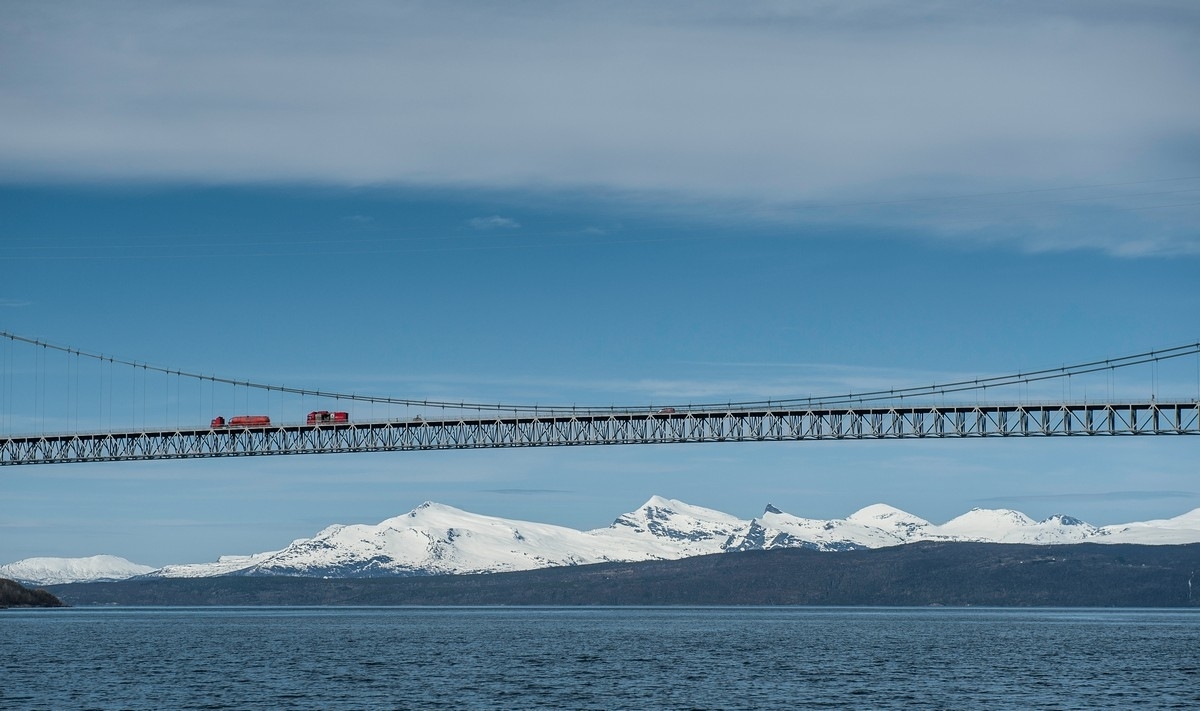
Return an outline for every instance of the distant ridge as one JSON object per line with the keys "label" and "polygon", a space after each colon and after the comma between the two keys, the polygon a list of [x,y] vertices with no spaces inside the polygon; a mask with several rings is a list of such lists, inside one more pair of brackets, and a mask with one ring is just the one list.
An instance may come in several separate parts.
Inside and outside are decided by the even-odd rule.
{"label": "distant ridge", "polygon": [[803,549],[781,549],[696,556],[676,560],[561,567],[511,573],[358,579],[229,576],[214,578],[165,578],[54,586],[50,589],[71,605],[797,605],[1073,607],[1186,607],[1200,605],[1200,594],[1191,592],[1196,570],[1200,570],[1200,544],[1164,546],[1078,544],[1062,546],[980,543],[921,542],[909,545],[838,552]]}
{"label": "distant ridge", "polygon": [[925,542],[957,542],[1031,544],[1125,543],[1151,545],[1200,543],[1200,509],[1169,519],[1096,527],[1068,515],[1055,515],[1039,522],[1010,509],[974,509],[939,526],[884,503],[867,506],[842,519],[804,519],[767,504],[762,515],[750,520],[655,495],[638,509],[618,516],[609,527],[587,531],[476,514],[429,501],[406,513],[375,524],[332,525],[310,538],[296,540],[280,550],[237,556],[222,556],[217,562],[167,566],[156,570],[107,555],[84,559],[29,559],[0,567],[0,575],[37,585],[127,579],[135,577],[176,578],[233,576],[262,577],[371,578],[511,572],[602,563],[674,560],[717,553],[801,549],[823,552],[843,552]]}
{"label": "distant ridge", "polygon": [[154,568],[133,563],[123,558],[109,555],[98,555],[81,558],[61,558],[43,557],[26,559],[7,565],[0,565],[0,577],[8,578],[22,582],[39,585],[83,581],[116,581],[152,572]]}

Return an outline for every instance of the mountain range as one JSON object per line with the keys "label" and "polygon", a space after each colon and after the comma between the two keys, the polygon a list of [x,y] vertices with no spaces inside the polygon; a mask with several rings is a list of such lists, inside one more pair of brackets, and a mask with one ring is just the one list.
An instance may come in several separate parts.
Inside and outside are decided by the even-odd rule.
{"label": "mountain range", "polygon": [[798,517],[768,505],[761,516],[749,520],[655,495],[637,510],[621,515],[607,528],[584,531],[559,526],[490,517],[431,502],[377,524],[334,525],[280,549],[246,556],[223,556],[217,562],[173,565],[156,569],[113,556],[82,558],[32,558],[0,566],[0,577],[35,585],[159,578],[193,578],[223,576],[339,578],[399,577],[508,572],[598,563],[673,560],[716,553],[796,548],[817,551],[847,551],[895,546],[922,541],[1029,544],[1119,543],[1153,545],[1200,543],[1200,509],[1169,519],[1096,527],[1070,516],[1056,515],[1039,522],[1010,509],[974,509],[939,526],[889,505],[874,504],[841,519],[821,520]]}

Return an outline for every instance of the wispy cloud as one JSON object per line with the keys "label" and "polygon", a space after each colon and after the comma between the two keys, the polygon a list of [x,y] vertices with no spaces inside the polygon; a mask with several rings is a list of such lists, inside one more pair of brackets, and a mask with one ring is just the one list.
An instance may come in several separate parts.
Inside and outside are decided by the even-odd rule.
{"label": "wispy cloud", "polygon": [[985,498],[978,501],[985,503],[1028,503],[1061,501],[1080,502],[1110,502],[1143,501],[1174,499],[1194,499],[1200,497],[1196,492],[1168,490],[1156,491],[1145,491],[1087,492],[1026,495],[1019,495]]}
{"label": "wispy cloud", "polygon": [[482,493],[491,493],[503,495],[516,495],[520,496],[529,495],[560,494],[565,494],[574,493],[567,490],[551,489],[523,488],[506,488],[502,489],[485,489]]}
{"label": "wispy cloud", "polygon": [[236,182],[288,181],[548,190],[599,189],[653,203],[750,219],[787,219],[801,225],[864,226],[975,243],[1013,243],[1026,250],[1098,249],[1125,256],[1199,251],[1200,185],[1151,190],[1152,181],[1200,175],[1200,43],[1200,12],[1190,0],[1063,2],[778,2],[535,3],[518,10],[486,4],[405,4],[362,2],[335,7],[270,0],[252,5],[25,3],[7,7],[0,37],[6,64],[24,69],[0,76],[0,181],[106,179]]}
{"label": "wispy cloud", "polygon": [[516,229],[520,227],[519,223],[515,220],[497,215],[493,215],[488,217],[477,217],[468,221],[468,225],[472,228],[478,230],[507,230]]}
{"label": "wispy cloud", "polygon": [[22,299],[0,298],[0,308],[20,308],[32,305],[32,301]]}

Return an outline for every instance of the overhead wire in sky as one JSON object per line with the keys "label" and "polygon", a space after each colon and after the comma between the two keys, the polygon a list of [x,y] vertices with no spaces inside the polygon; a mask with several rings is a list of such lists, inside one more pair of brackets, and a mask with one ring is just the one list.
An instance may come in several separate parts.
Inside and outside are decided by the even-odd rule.
{"label": "overhead wire in sky", "polygon": [[[1001,387],[1074,377],[1085,374],[1106,371],[1200,354],[1200,342],[1187,344],[1124,356],[1003,375],[936,383],[928,386],[911,386],[823,396],[791,397],[672,405],[675,409],[702,411],[729,409],[786,409],[846,407],[876,403],[897,403],[921,397],[940,396],[950,393],[978,392]],[[449,401],[364,395],[284,386],[189,372],[52,344],[0,330],[2,338],[101,362],[140,369],[142,373],[153,372],[245,388],[311,397],[359,402],[463,410],[551,414],[613,412],[643,412],[647,405],[600,406],[517,404]]]}

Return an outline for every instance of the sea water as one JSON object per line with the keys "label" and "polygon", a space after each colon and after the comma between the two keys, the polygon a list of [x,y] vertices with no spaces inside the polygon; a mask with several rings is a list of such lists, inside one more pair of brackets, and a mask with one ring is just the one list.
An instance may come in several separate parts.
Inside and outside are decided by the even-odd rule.
{"label": "sea water", "polygon": [[0,611],[0,708],[9,709],[1126,709],[1200,709],[1200,610],[1086,610],[775,608],[80,608]]}

